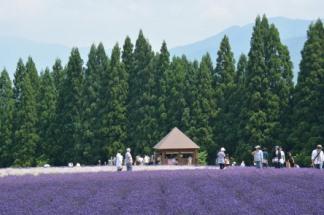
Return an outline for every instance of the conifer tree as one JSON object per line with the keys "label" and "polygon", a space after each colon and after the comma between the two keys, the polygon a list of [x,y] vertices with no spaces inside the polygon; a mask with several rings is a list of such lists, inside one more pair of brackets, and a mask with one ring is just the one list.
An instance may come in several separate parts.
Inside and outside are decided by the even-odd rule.
{"label": "conifer tree", "polygon": [[14,136],[15,144],[13,148],[13,165],[21,167],[28,167],[35,166],[36,162],[36,158],[35,156],[37,144],[39,140],[39,137],[37,133],[36,123],[37,123],[36,97],[33,87],[31,85],[30,79],[27,74],[22,83],[21,88],[21,92],[18,105],[17,105],[15,117],[16,125],[15,132]]}
{"label": "conifer tree", "polygon": [[235,137],[236,131],[234,123],[234,113],[233,104],[235,100],[233,100],[235,91],[237,86],[234,82],[235,72],[235,64],[234,55],[231,49],[228,37],[225,35],[221,42],[219,50],[217,54],[215,73],[216,84],[216,102],[218,103],[219,113],[216,122],[215,134],[217,135],[217,141],[220,145],[225,147],[228,153],[232,155],[234,154],[234,150],[236,143]]}
{"label": "conifer tree", "polygon": [[161,135],[159,132],[159,124],[157,116],[158,108],[158,102],[156,93],[155,89],[157,88],[156,76],[156,72],[155,70],[157,62],[157,58],[154,56],[151,62],[142,72],[143,77],[146,77],[144,82],[142,96],[139,97],[138,103],[140,106],[138,110],[141,117],[138,128],[141,132],[141,135],[138,140],[136,148],[139,152],[146,154],[152,154],[153,146],[161,139]]}
{"label": "conifer tree", "polygon": [[103,148],[106,153],[110,156],[114,156],[119,149],[125,149],[125,145],[127,137],[127,127],[126,102],[128,98],[128,75],[124,67],[124,64],[121,63],[120,49],[118,43],[116,43],[112,51],[109,69],[109,75],[107,79],[108,82],[105,93],[107,101],[107,106],[104,108],[108,111],[104,117],[107,123],[107,137],[104,142]]}
{"label": "conifer tree", "polygon": [[130,95],[130,99],[128,107],[129,123],[130,138],[129,141],[134,149],[135,147],[135,153],[143,153],[144,148],[147,147],[146,153],[153,149],[148,146],[155,144],[150,136],[152,135],[152,131],[157,127],[153,126],[152,128],[152,115],[155,110],[154,107],[156,104],[156,98],[152,93],[152,89],[156,86],[154,74],[153,63],[154,54],[152,50],[151,46],[145,38],[142,31],[140,30],[138,38],[136,41],[134,53],[134,65],[130,75],[129,89]]}
{"label": "conifer tree", "polygon": [[185,79],[184,83],[185,89],[184,95],[185,101],[185,107],[181,117],[181,120],[182,128],[185,134],[190,136],[189,129],[190,131],[191,125],[192,107],[193,104],[195,100],[195,95],[197,91],[196,86],[196,79],[198,71],[199,64],[197,60],[196,60],[192,62],[188,61],[188,60],[184,54],[181,58],[182,64],[184,66],[185,72]]}
{"label": "conifer tree", "polygon": [[82,112],[81,116],[82,126],[82,142],[81,146],[82,156],[82,160],[87,163],[91,164],[95,164],[99,160],[104,159],[100,157],[103,153],[100,154],[101,148],[100,143],[101,141],[98,136],[98,131],[100,128],[100,117],[97,116],[100,110],[100,95],[102,84],[102,75],[103,71],[99,67],[100,65],[98,61],[97,52],[97,47],[93,44],[91,47],[88,57],[87,67],[85,73],[82,91]]}
{"label": "conifer tree", "polygon": [[[36,113],[37,113],[35,121],[36,131],[36,133],[39,137],[40,132],[42,132],[37,125],[38,125],[39,121],[38,123],[39,118],[38,117],[40,112],[38,104],[40,104],[41,100],[39,93],[40,93],[40,78],[37,71],[36,66],[31,56],[29,56],[25,65],[26,71],[26,73],[29,78],[31,86],[35,95],[36,103]],[[36,143],[36,148],[38,148],[39,142]],[[35,158],[37,158],[37,154],[35,154]],[[35,153],[37,153],[36,151]]]}
{"label": "conifer tree", "polygon": [[29,77],[31,82],[31,86],[33,87],[35,93],[38,93],[40,85],[40,78],[39,78],[35,63],[34,62],[31,56],[29,56],[25,66],[26,70],[26,74],[27,73]]}
{"label": "conifer tree", "polygon": [[242,140],[239,138],[243,135],[239,132],[242,132],[241,125],[241,124],[243,120],[240,119],[241,110],[244,103],[245,79],[246,72],[248,59],[247,59],[246,55],[242,54],[241,54],[237,64],[237,70],[235,74],[234,80],[235,86],[236,84],[236,89],[234,93],[234,97],[233,101],[234,105],[234,125],[236,128],[237,141],[236,142],[238,145]]}
{"label": "conifer tree", "polygon": [[166,42],[164,41],[160,50],[160,53],[156,57],[158,60],[156,67],[156,81],[158,84],[157,89],[155,93],[158,98],[158,108],[156,118],[159,119],[159,125],[157,135],[157,139],[165,136],[172,128],[176,126],[169,123],[170,119],[173,115],[173,111],[167,102],[167,97],[172,93],[168,90],[175,86],[170,86],[170,79],[175,78],[170,70],[170,54],[167,48]]}
{"label": "conifer tree", "polygon": [[39,101],[37,104],[38,118],[38,122],[37,126],[39,134],[39,143],[37,147],[36,154],[36,162],[38,166],[42,166],[45,164],[53,164],[52,154],[55,143],[54,139],[55,137],[54,133],[56,100],[54,80],[50,71],[47,67],[44,73],[42,73],[40,78],[39,97]]}
{"label": "conifer tree", "polygon": [[25,78],[26,76],[26,69],[22,59],[20,58],[18,61],[16,71],[15,71],[13,83],[14,83],[14,96],[16,104],[17,105],[19,103],[22,91],[22,89],[21,89]]}
{"label": "conifer tree", "polygon": [[[134,71],[134,51],[133,53],[134,46],[131,41],[131,39],[127,36],[124,42],[123,48],[121,56],[123,65],[124,65],[125,70],[128,75],[128,84],[129,90],[127,102],[127,108],[131,107],[130,106],[130,103],[132,99],[133,95],[132,91],[134,88],[134,78],[136,73]],[[131,128],[131,124],[127,122],[128,130]],[[131,135],[128,135],[128,141],[131,142]],[[129,117],[129,110],[127,111],[128,113],[127,114]]]}
{"label": "conifer tree", "polygon": [[131,39],[127,36],[124,42],[121,56],[122,62],[123,65],[128,77],[128,97],[126,103],[126,115],[127,117],[126,128],[128,132],[127,136],[127,140],[124,142],[128,142],[127,147],[132,147],[134,151],[136,145],[133,141],[133,134],[135,133],[130,132],[134,124],[131,123],[131,118],[135,115],[131,115],[132,109],[131,101],[132,102],[134,102],[133,97],[134,96],[132,91],[133,91],[135,85],[134,84],[135,73],[134,70],[134,51],[133,53],[134,46],[131,41]]}
{"label": "conifer tree", "polygon": [[9,167],[12,163],[12,154],[13,140],[12,142],[13,134],[13,127],[14,107],[15,103],[14,102],[14,94],[11,81],[8,73],[6,69],[1,72],[0,81],[0,167]]}
{"label": "conifer tree", "polygon": [[294,150],[300,153],[297,160],[300,165],[307,166],[309,165],[309,156],[312,150],[319,144],[323,144],[324,138],[324,60],[324,30],[323,23],[319,18],[316,22],[311,24],[307,32],[307,39],[301,52],[302,56],[302,59],[299,66],[300,70],[298,76],[298,80],[295,91],[294,98],[293,125],[293,132],[290,138],[290,142],[295,144]]}
{"label": "conifer tree", "polygon": [[62,134],[61,125],[62,122],[60,118],[62,109],[63,109],[64,102],[59,102],[59,100],[63,98],[62,97],[64,94],[64,90],[63,88],[66,77],[66,70],[62,68],[61,60],[57,58],[55,61],[54,65],[52,66],[52,70],[51,74],[53,78],[54,90],[53,95],[54,93],[56,103],[55,108],[55,110],[53,122],[54,123],[53,127],[54,133],[52,137],[53,138],[53,142],[51,146],[51,151],[49,156],[50,158],[51,165],[62,165],[61,156],[60,158],[62,151],[62,146],[60,143],[60,135]]}
{"label": "conifer tree", "polygon": [[124,43],[123,48],[122,54],[121,59],[122,57],[122,62],[124,65],[125,69],[128,74],[133,74],[132,71],[133,70],[134,56],[133,50],[134,46],[131,41],[131,39],[127,36]]}
{"label": "conifer tree", "polygon": [[203,56],[198,70],[196,74],[195,81],[195,90],[193,93],[193,98],[191,118],[190,123],[190,127],[188,131],[188,135],[197,143],[201,146],[200,151],[208,151],[208,163],[212,163],[215,159],[216,153],[215,148],[216,150],[217,146],[215,142],[212,123],[217,113],[217,109],[214,97],[215,92],[212,86],[212,68],[210,55],[208,53]]}
{"label": "conifer tree", "polygon": [[220,46],[220,47],[217,53],[217,55],[215,73],[217,81],[217,85],[225,85],[222,87],[226,87],[229,83],[232,83],[235,75],[235,64],[234,55],[231,49],[229,41],[229,38],[225,35],[222,40]]}
{"label": "conifer tree", "polygon": [[[283,145],[286,135],[279,135],[285,124],[285,114],[288,110],[289,106],[289,99],[291,95],[293,85],[292,80],[292,65],[287,47],[281,44],[278,31],[273,24],[270,27],[267,19],[264,15],[263,18],[257,17],[251,40],[251,48],[248,55],[248,61],[247,70],[245,78],[245,91],[244,102],[241,114],[242,118],[243,132],[242,143],[250,145],[250,151],[256,145],[262,145],[263,147],[272,148],[276,145]],[[253,162],[250,159],[247,163]]]}
{"label": "conifer tree", "polygon": [[109,78],[110,74],[109,67],[109,59],[107,55],[104,47],[102,43],[99,43],[96,52],[96,72],[99,78],[98,83],[100,83],[100,92],[98,96],[99,100],[98,104],[98,113],[93,113],[99,120],[98,125],[94,126],[99,129],[94,130],[95,140],[94,147],[92,147],[92,151],[93,157],[97,160],[107,160],[108,153],[105,147],[106,142],[109,135],[109,127],[110,125],[107,119],[107,115],[109,111],[107,107],[108,107],[108,103],[107,88],[109,88]]}
{"label": "conifer tree", "polygon": [[59,95],[58,94],[59,89],[63,82],[64,78],[64,72],[61,61],[59,58],[57,58],[52,68],[52,74],[54,83],[55,91],[55,95]]}
{"label": "conifer tree", "polygon": [[58,134],[58,144],[56,148],[54,157],[56,158],[55,165],[65,165],[70,162],[76,163],[77,162],[81,162],[82,154],[81,129],[81,98],[83,78],[83,61],[77,48],[73,48],[66,68],[66,77],[64,80],[61,91],[59,92],[59,96],[57,104],[57,113],[58,121],[60,128]]}
{"label": "conifer tree", "polygon": [[247,57],[243,54],[241,54],[238,61],[237,66],[237,70],[235,74],[234,81],[238,85],[243,87],[245,83],[245,77],[247,66]]}
{"label": "conifer tree", "polygon": [[184,131],[182,121],[182,115],[184,112],[186,106],[185,93],[185,83],[186,71],[181,58],[177,57],[174,57],[170,65],[170,69],[166,71],[164,80],[165,84],[166,92],[165,102],[166,108],[167,123],[166,125],[167,130],[171,130],[174,127],[178,127],[179,129]]}
{"label": "conifer tree", "polygon": [[17,64],[16,72],[15,72],[13,81],[14,85],[14,96],[15,102],[14,121],[13,138],[14,142],[12,150],[13,161],[13,165],[22,167],[31,166],[35,166],[35,152],[37,144],[39,138],[37,134],[36,125],[36,119],[37,115],[36,108],[36,95],[34,89],[31,85],[30,78],[27,72],[26,73],[26,68],[21,58],[20,58]]}

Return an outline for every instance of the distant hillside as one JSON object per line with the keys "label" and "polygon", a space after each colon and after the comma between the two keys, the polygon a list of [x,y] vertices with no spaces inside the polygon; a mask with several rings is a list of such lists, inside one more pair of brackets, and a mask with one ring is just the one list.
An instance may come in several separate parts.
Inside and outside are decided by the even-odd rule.
{"label": "distant hillside", "polygon": [[[13,37],[0,37],[0,72],[5,66],[8,71],[12,79],[19,58],[22,58],[25,63],[29,55],[32,57],[36,65],[39,72],[47,67],[52,68],[56,58],[60,58],[63,66],[65,66],[70,55],[71,48],[63,45],[55,44],[39,43],[21,38]],[[252,29],[255,23],[251,23],[242,27],[238,26],[233,26],[209,38],[188,45],[170,49],[171,56],[177,56],[186,55],[188,59],[193,60],[195,59],[200,60],[203,55],[209,52],[215,64],[216,59],[216,54],[219,48],[220,43],[225,34],[230,38],[230,44],[236,60],[236,63],[241,53],[248,53],[250,46],[250,41],[252,34]],[[268,23],[274,23],[279,30],[282,42],[287,45],[290,51],[291,58],[294,65],[295,81],[296,79],[298,70],[298,66],[301,58],[300,52],[304,44],[308,27],[312,21],[304,20],[295,20],[279,17],[276,18],[270,18]],[[85,64],[87,61],[91,43],[89,47],[79,48],[81,56]]]}
{"label": "distant hillside", "polygon": [[[19,58],[23,59],[25,64],[30,55],[33,59],[39,72],[47,67],[51,69],[55,62],[56,58],[60,58],[62,62],[62,66],[65,66],[68,61],[71,52],[71,48],[62,45],[43,43],[38,43],[28,40],[22,38],[12,37],[0,37],[0,68],[1,72],[4,68],[6,68],[12,79],[15,72],[16,68]],[[84,48],[79,48],[80,55],[85,62],[89,53],[90,47]]]}
{"label": "distant hillside", "polygon": [[[254,23],[252,23],[241,27],[237,26],[231,27],[221,32],[214,36],[208,38],[201,41],[197,42],[184,46],[174,48],[170,50],[171,56],[180,56],[184,54],[191,60],[200,60],[202,56],[208,52],[211,56],[214,63],[216,62],[217,53],[221,41],[226,34],[229,38],[230,44],[235,58],[237,63],[239,57],[242,53],[247,54],[250,48],[250,41],[252,34]],[[288,49],[289,49],[291,58],[294,65],[294,81],[296,84],[296,80],[299,68],[299,63],[301,59],[300,51],[301,51],[306,40],[306,36],[308,28],[312,21],[304,20],[295,20],[279,17],[275,18],[270,18],[268,23],[273,23],[279,31],[281,40],[283,44],[287,45]]]}

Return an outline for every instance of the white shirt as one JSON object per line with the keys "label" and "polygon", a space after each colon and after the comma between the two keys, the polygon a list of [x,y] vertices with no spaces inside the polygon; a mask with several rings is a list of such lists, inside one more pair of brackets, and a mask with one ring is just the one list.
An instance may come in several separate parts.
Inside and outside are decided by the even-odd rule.
{"label": "white shirt", "polygon": [[132,165],[133,161],[133,160],[130,152],[127,152],[125,156],[125,163],[131,163]]}
{"label": "white shirt", "polygon": [[116,167],[118,168],[122,167],[123,156],[119,153],[117,153],[116,158]]}
{"label": "white shirt", "polygon": [[149,163],[149,157],[146,155],[144,158],[144,163],[147,164]]}
{"label": "white shirt", "polygon": [[[312,151],[311,159],[313,160],[314,160],[314,162],[314,164],[319,164],[323,163],[324,159],[324,156],[323,151],[320,151],[320,153],[317,157],[318,151],[316,149]],[[315,161],[314,158],[316,157]]]}
{"label": "white shirt", "polygon": [[[285,155],[284,151],[280,151],[280,158],[279,162],[282,164],[286,163],[285,162]],[[276,156],[278,159],[278,155],[279,151],[276,151]]]}
{"label": "white shirt", "polygon": [[280,163],[283,164],[285,163],[285,155],[284,151],[281,151],[281,156]]}
{"label": "white shirt", "polygon": [[263,154],[262,150],[257,150],[259,151],[256,151],[254,155],[254,159],[255,161],[259,161],[262,162],[263,158]]}
{"label": "white shirt", "polygon": [[218,152],[217,158],[217,162],[220,164],[225,164],[225,158],[226,156],[224,152],[220,151],[221,152]]}

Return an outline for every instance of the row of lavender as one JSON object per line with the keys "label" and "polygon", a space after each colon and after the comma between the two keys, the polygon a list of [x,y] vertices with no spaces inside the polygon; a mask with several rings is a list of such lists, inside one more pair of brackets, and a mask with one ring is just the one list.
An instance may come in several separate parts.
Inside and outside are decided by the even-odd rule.
{"label": "row of lavender", "polygon": [[225,171],[207,169],[201,170],[146,171],[132,172],[112,172],[90,173],[62,174],[33,176],[29,175],[19,176],[9,176],[0,178],[1,199],[0,214],[324,214],[324,171],[312,169],[271,169],[257,170],[253,168],[233,168]]}

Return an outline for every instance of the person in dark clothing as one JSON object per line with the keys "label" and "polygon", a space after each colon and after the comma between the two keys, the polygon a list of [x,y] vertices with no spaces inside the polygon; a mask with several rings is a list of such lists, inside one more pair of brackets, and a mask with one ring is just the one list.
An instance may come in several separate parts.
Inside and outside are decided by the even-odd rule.
{"label": "person in dark clothing", "polygon": [[281,167],[280,163],[281,155],[281,151],[279,150],[279,146],[277,146],[276,145],[275,150],[273,154],[273,158],[272,161],[275,167],[275,168],[279,168]]}
{"label": "person in dark clothing", "polygon": [[293,157],[291,153],[292,152],[288,152],[286,160],[286,167],[289,168],[294,168],[295,166],[295,162]]}
{"label": "person in dark clothing", "polygon": [[263,159],[262,163],[263,161],[263,166],[267,168],[268,167],[268,163],[269,155],[267,149],[268,148],[263,148]]}

